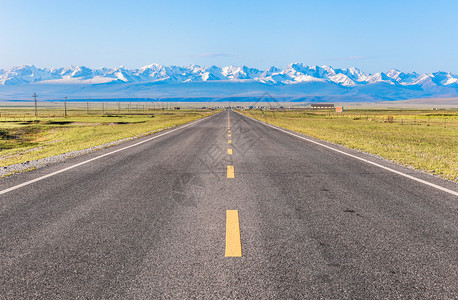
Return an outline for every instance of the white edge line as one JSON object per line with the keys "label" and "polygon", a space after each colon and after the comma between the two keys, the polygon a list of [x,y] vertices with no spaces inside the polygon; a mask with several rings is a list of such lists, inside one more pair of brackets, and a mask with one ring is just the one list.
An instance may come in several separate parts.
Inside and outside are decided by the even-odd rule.
{"label": "white edge line", "polygon": [[[203,121],[206,117],[187,124],[182,125],[176,128],[154,136],[145,140],[136,143],[104,154],[76,164],[57,171],[53,172],[31,180],[11,187],[0,191],[0,195],[5,194],[12,191],[31,184],[42,180],[69,170],[99,159],[116,153],[122,151],[139,145],[155,139],[173,132],[187,127]],[[215,114],[208,117],[210,117],[218,114]]]}
{"label": "white edge line", "polygon": [[365,159],[345,152],[334,148],[329,146],[307,138],[293,133],[276,126],[266,123],[245,115],[235,112],[252,120],[262,124],[273,128],[288,134],[307,141],[321,146],[334,151],[348,156],[359,160],[378,167],[394,173],[405,177],[424,184],[435,188],[453,195],[458,196],[458,192],[457,192],[429,182],[415,177],[393,169]]}

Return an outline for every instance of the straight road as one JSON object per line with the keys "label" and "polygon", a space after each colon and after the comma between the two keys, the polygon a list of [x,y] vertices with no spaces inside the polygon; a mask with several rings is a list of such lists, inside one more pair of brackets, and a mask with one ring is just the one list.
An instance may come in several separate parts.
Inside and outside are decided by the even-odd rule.
{"label": "straight road", "polygon": [[458,201],[456,184],[392,164],[367,155],[335,146],[331,147],[443,187],[439,189],[280,131],[231,111],[224,112],[154,138],[144,138],[44,168],[0,180],[0,299],[7,299],[281,299],[381,299],[396,298],[419,299],[457,299],[458,293]]}

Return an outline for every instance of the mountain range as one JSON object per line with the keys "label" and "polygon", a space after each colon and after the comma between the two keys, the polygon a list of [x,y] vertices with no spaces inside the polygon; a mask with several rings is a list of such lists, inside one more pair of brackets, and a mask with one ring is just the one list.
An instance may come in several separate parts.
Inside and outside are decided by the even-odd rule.
{"label": "mountain range", "polygon": [[65,68],[39,68],[29,65],[20,66],[9,69],[0,69],[0,100],[30,99],[31,93],[35,92],[40,93],[42,99],[61,98],[65,96],[77,98],[90,97],[99,98],[140,97],[157,98],[161,97],[188,100],[217,97],[222,98],[233,97],[241,99],[256,97],[267,92],[280,99],[292,101],[368,101],[401,100],[417,98],[439,98],[458,97],[458,75],[448,72],[440,72],[419,74],[415,72],[407,73],[394,69],[388,71],[371,74],[355,68],[341,69],[328,66],[308,66],[301,63],[293,63],[282,69],[271,67],[264,70],[244,66],[210,67],[203,67],[195,65],[185,66],[168,66],[153,64],[136,69],[129,69],[124,67],[91,69],[83,66],[72,66]]}

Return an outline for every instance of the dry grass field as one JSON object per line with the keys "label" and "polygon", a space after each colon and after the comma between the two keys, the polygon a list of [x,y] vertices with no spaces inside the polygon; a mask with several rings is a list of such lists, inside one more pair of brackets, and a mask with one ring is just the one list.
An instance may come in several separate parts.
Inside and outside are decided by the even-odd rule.
{"label": "dry grass field", "polygon": [[352,110],[337,114],[333,112],[321,111],[275,111],[247,110],[241,112],[247,115],[266,122],[320,139],[381,156],[395,162],[438,175],[449,180],[458,181],[458,110],[387,110],[379,109],[377,110]]}
{"label": "dry grass field", "polygon": [[111,111],[93,110],[88,114],[83,104],[68,112],[68,116],[64,118],[62,109],[50,107],[40,109],[38,118],[35,117],[32,109],[8,105],[0,110],[0,166],[6,166],[47,157],[72,151],[84,149],[126,138],[144,135],[182,124],[213,114],[213,110],[171,110],[139,108],[135,109],[126,107],[119,111],[115,108]]}

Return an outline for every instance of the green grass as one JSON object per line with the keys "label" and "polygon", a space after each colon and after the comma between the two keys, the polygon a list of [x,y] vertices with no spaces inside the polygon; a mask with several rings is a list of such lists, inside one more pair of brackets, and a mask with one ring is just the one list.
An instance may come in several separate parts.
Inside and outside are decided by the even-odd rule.
{"label": "green grass", "polygon": [[3,115],[0,119],[0,166],[6,166],[47,157],[72,151],[84,149],[121,139],[147,134],[189,122],[214,113],[211,111],[183,110],[172,111],[162,110],[150,111],[146,114],[110,115],[96,115],[74,114],[69,117],[43,117],[36,119],[30,116],[24,116],[20,110],[15,113],[11,110],[7,116]]}
{"label": "green grass", "polygon": [[316,138],[381,156],[390,160],[438,175],[449,180],[458,181],[458,111],[440,111],[436,113],[429,111],[388,111],[384,110],[372,111],[348,111],[338,117],[335,113],[303,111],[268,111],[248,110],[243,113],[254,118]]}

